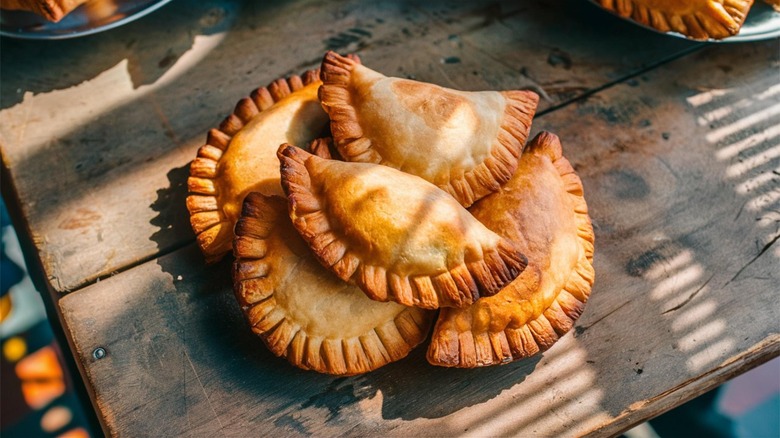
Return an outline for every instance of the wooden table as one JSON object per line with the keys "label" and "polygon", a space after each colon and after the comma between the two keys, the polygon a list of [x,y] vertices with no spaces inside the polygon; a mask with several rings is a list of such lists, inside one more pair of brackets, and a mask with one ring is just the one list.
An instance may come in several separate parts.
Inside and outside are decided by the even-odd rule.
{"label": "wooden table", "polygon": [[[412,1],[375,3],[356,0],[244,2],[178,0],[148,17],[111,32],[69,41],[31,42],[2,39],[2,109],[0,121],[4,193],[22,228],[39,286],[52,301],[105,432],[122,436],[305,435],[612,435],[671,408],[780,353],[780,42],[706,45],[655,34],[616,19],[582,0],[478,2]],[[532,88],[543,96],[533,131],[550,130],[561,136],[565,152],[583,179],[597,238],[595,264],[597,279],[590,302],[574,330],[537,358],[489,369],[451,370],[427,365],[422,347],[405,360],[360,377],[335,378],[297,370],[271,355],[248,330],[230,290],[230,261],[206,267],[195,245],[184,204],[188,166],[205,137],[242,96],[280,76],[315,67],[327,49],[359,53],[366,64],[386,74],[404,76],[466,90]]]}

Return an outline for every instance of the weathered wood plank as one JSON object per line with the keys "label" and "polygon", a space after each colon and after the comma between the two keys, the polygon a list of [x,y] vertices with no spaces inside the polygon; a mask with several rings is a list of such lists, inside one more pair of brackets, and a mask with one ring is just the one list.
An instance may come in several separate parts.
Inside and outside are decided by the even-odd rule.
{"label": "weathered wood plank", "polygon": [[216,125],[248,91],[280,76],[315,66],[325,50],[359,51],[368,64],[389,74],[407,76],[464,89],[532,87],[543,94],[542,109],[559,103],[696,46],[691,43],[650,33],[614,19],[583,1],[567,0],[499,3],[427,1],[399,2],[321,1],[249,2],[242,6],[231,1],[178,1],[141,20],[107,33],[73,41],[27,42],[2,39],[3,69],[0,139],[4,161],[20,199],[51,284],[56,291],[67,291],[186,244],[192,240],[184,205],[187,166],[208,129]]}
{"label": "weathered wood plank", "polygon": [[[297,370],[271,355],[245,326],[229,287],[229,265],[224,263],[204,269],[196,248],[190,246],[63,297],[59,305],[108,431],[120,435],[172,434],[399,435],[516,435],[520,436],[614,434],[676,405],[780,353],[780,308],[776,305],[780,272],[779,236],[780,150],[780,85],[777,80],[778,41],[752,45],[711,47],[537,119],[535,129],[551,129],[562,137],[565,153],[582,176],[597,236],[595,264],[597,279],[591,299],[575,330],[538,358],[490,369],[456,370],[429,367],[420,348],[405,360],[364,376],[337,379]],[[91,352],[101,346],[109,355],[95,361]]]}

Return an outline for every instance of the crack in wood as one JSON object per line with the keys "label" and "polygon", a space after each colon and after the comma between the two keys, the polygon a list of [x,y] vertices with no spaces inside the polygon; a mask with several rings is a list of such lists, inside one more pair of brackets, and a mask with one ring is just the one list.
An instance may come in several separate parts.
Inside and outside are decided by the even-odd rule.
{"label": "crack in wood", "polygon": [[692,293],[688,297],[688,298],[681,303],[661,313],[663,315],[678,310],[687,304],[703,290],[707,285],[711,281],[715,274],[713,274],[698,288]]}
{"label": "crack in wood", "polygon": [[749,201],[750,200],[745,200],[747,201],[743,202],[737,214],[733,220],[735,223],[738,218],[739,218],[743,211]]}
{"label": "crack in wood", "polygon": [[726,282],[723,286],[724,287],[732,282],[747,268],[753,263],[757,260],[775,243],[780,239],[780,234],[777,234],[760,250],[758,254],[745,264],[731,279]]}
{"label": "crack in wood", "polygon": [[616,312],[632,301],[630,300],[620,305],[589,325],[587,326],[575,326],[575,335],[579,335],[583,333],[603,320]]}
{"label": "crack in wood", "polygon": [[[225,430],[224,426],[218,414],[213,406],[203,383],[198,374],[194,365],[191,360],[190,356],[184,351],[184,355],[187,360],[192,371],[203,394],[208,406],[212,412],[213,415],[219,426],[222,436],[227,436]],[[186,401],[186,389],[185,391],[185,403]],[[186,384],[186,379],[184,379],[184,380]]]}
{"label": "crack in wood", "polygon": [[691,54],[707,46],[707,44],[698,44],[675,53],[652,64],[602,85],[589,90],[578,96],[547,108],[536,113],[536,117],[538,118],[567,106],[576,102],[583,101],[596,94],[640,76],[659,67]]}
{"label": "crack in wood", "polygon": [[675,171],[663,157],[659,155],[657,158],[660,163],[673,175],[676,181],[681,181],[680,175]]}

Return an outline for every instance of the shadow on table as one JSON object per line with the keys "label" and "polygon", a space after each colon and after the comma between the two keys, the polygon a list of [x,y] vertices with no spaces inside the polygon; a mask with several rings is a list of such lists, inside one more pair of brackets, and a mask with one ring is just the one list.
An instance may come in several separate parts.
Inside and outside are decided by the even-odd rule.
{"label": "shadow on table", "polygon": [[[336,377],[298,369],[273,355],[249,329],[230,288],[231,259],[205,268],[195,277],[176,282],[177,293],[167,296],[180,302],[170,305],[182,309],[182,328],[193,341],[181,346],[200,370],[220,375],[219,384],[239,387],[209,391],[212,401],[223,396],[222,391],[237,391],[233,396],[245,403],[257,400],[256,406],[245,405],[242,409],[245,416],[252,417],[262,414],[264,419],[274,421],[277,425],[310,432],[318,430],[308,423],[316,420],[337,421],[339,414],[359,409],[361,403],[380,397],[382,418],[410,420],[418,418],[440,418],[489,400],[522,381],[537,365],[544,355],[502,366],[470,370],[446,369],[429,365],[425,357],[428,340],[416,348],[408,357],[362,376]],[[203,262],[198,249],[194,245],[172,257],[163,257],[157,263],[175,279],[192,271],[186,264]],[[301,411],[308,412],[313,418],[301,418]]]}
{"label": "shadow on table", "polygon": [[[715,240],[712,229],[718,222],[711,218],[735,215],[736,229],[753,230],[755,220],[733,210],[734,202],[697,204],[698,198],[734,200],[735,194],[722,195],[725,166],[697,149],[694,157],[666,142],[669,132],[653,132],[654,137],[632,138],[632,143],[620,144],[611,137],[589,148],[567,150],[585,183],[597,234],[596,264],[598,276],[594,295],[574,333],[568,334],[568,351],[560,347],[533,359],[499,367],[475,370],[443,370],[426,364],[422,346],[405,359],[364,376],[335,378],[297,370],[272,355],[248,330],[229,287],[229,260],[205,269],[194,278],[175,283],[172,307],[185,310],[181,327],[197,339],[180,346],[198,368],[219,374],[218,382],[204,388],[214,398],[225,392],[247,403],[272,397],[278,404],[241,407],[250,421],[267,421],[299,433],[311,433],[319,423],[340,422],[339,414],[361,410],[363,404],[379,403],[383,419],[441,418],[492,399],[521,382],[532,372],[544,376],[512,399],[475,419],[460,421],[472,433],[489,432],[494,424],[519,429],[543,423],[559,409],[583,403],[616,418],[636,398],[656,396],[645,392],[660,385],[656,382],[690,376],[711,368],[715,362],[738,352],[736,339],[724,327],[748,323],[749,316],[727,311],[729,306],[740,304],[728,297],[726,288],[732,281],[763,281],[716,259],[723,244],[730,244],[749,261],[753,248],[727,232]],[[663,96],[692,92],[693,87],[675,82],[656,92],[641,90],[656,84],[626,85],[638,88],[606,104],[595,98],[577,107],[579,123],[607,124],[614,129],[648,123],[662,125],[664,115],[654,107]],[[184,257],[159,259],[160,267],[175,279],[202,264],[202,258],[193,245]],[[176,168],[168,175],[173,192],[158,194],[183,204],[185,168]],[[587,421],[593,410],[583,409],[566,421]],[[652,104],[635,102],[632,96],[644,93],[658,99]],[[775,145],[764,142],[751,155],[757,157]],[[596,373],[607,359],[611,374]],[[723,107],[742,103],[727,98],[719,100]],[[464,429],[445,425],[441,433],[459,432]],[[772,159],[756,164],[771,171]],[[543,402],[539,394],[552,395],[553,402]],[[733,137],[722,148],[738,143]],[[661,158],[680,160],[670,165]],[[750,74],[739,69],[734,76]],[[724,127],[739,121],[725,120]],[[640,332],[640,338],[624,340]]]}
{"label": "shadow on table", "polygon": [[[335,378],[294,369],[272,355],[248,331],[226,283],[212,284],[207,292],[197,278],[177,291],[200,304],[188,306],[188,325],[202,343],[185,345],[200,369],[217,369],[227,382],[240,381],[240,397],[248,400],[275,399],[274,407],[247,407],[247,417],[266,420],[297,433],[312,433],[319,424],[342,421],[350,412],[359,418],[362,411],[376,407],[384,420],[439,419],[488,401],[519,384],[533,371],[535,382],[479,416],[447,420],[440,432],[484,433],[549,427],[551,417],[566,411],[565,425],[591,420],[594,413],[618,418],[634,402],[658,395],[648,391],[698,375],[739,352],[746,339],[737,339],[726,327],[748,325],[750,316],[727,310],[739,304],[731,284],[739,280],[744,285],[773,279],[771,274],[751,276],[744,270],[773,245],[761,232],[756,259],[752,242],[745,243],[733,230],[755,231],[755,219],[732,210],[740,204],[739,194],[722,190],[727,166],[710,155],[710,145],[698,143],[691,150],[679,146],[690,126],[672,124],[656,107],[667,96],[692,95],[698,80],[692,66],[716,55],[709,51],[696,56],[674,81],[649,80],[646,84],[625,84],[629,91],[614,93],[608,105],[594,97],[571,112],[578,122],[632,133],[636,124],[648,129],[626,143],[615,135],[598,143],[578,142],[589,147],[564,149],[583,178],[597,233],[596,269],[598,276],[593,296],[580,322],[563,342],[539,357],[500,367],[474,370],[445,370],[427,365],[420,347],[407,358],[361,377]],[[194,246],[188,260],[159,260],[165,273],[190,272],[185,264],[202,263]],[[770,174],[775,159],[756,161],[773,143],[750,143],[757,148],[739,162],[751,162]],[[748,263],[741,269],[719,259],[726,243]],[[745,103],[729,96],[708,107],[707,112]],[[713,125],[735,126],[752,111],[744,111]],[[720,148],[732,147],[746,133],[738,129]],[[751,74],[751,64],[731,73],[736,78]],[[636,102],[636,96],[653,98],[653,104]],[[219,266],[223,280],[230,275],[226,264]],[[715,219],[734,216],[735,226]],[[755,104],[759,114],[772,100]],[[698,202],[702,199],[719,199],[725,202]],[[672,130],[673,126],[682,126],[686,132]]]}
{"label": "shadow on table", "polygon": [[[228,20],[229,9],[236,7],[223,1],[178,0],[145,17],[116,29],[92,35],[66,40],[24,40],[0,37],[0,51],[4,60],[3,79],[0,83],[1,110],[22,102],[23,96],[18,90],[9,87],[23,85],[23,90],[36,94],[70,87],[93,78],[112,67],[124,59],[128,59],[128,70],[134,87],[153,83],[175,64],[179,57],[191,48],[196,35],[206,35],[225,30]],[[42,70],[62,72],[59,76],[46,75],[53,80],[44,83],[28,80],[45,75],[35,73]]]}
{"label": "shadow on table", "polygon": [[190,164],[172,169],[166,175],[169,182],[169,186],[157,190],[157,198],[150,208],[158,214],[149,222],[158,228],[149,239],[155,242],[161,250],[168,250],[173,243],[181,240],[192,241],[195,237],[189,221],[189,212],[186,206],[186,199],[188,195],[187,182],[190,172]]}
{"label": "shadow on table", "polygon": [[[258,339],[253,336],[246,324],[231,290],[230,269],[232,258],[229,254],[221,263],[206,267],[193,278],[176,281],[182,275],[192,276],[192,266],[205,264],[196,246],[192,245],[186,251],[158,259],[161,269],[172,276],[179,296],[186,297],[187,303],[172,303],[172,309],[186,305],[191,301],[196,304],[186,312],[198,321],[184,330],[201,331],[196,337],[206,342],[203,350],[191,355],[196,362],[205,359],[204,367],[220,370],[221,374],[229,375],[226,380],[240,381],[242,375],[253,374],[258,378],[242,389],[251,398],[274,400],[274,410],[270,415],[278,415],[275,421],[282,425],[298,425],[302,431],[313,432],[297,419],[297,413],[289,408],[290,404],[325,413],[326,421],[335,419],[342,411],[358,409],[361,402],[379,397],[382,402],[381,415],[386,419],[438,418],[487,401],[522,381],[534,368],[542,356],[503,366],[475,370],[445,369],[429,365],[425,357],[426,342],[416,348],[407,358],[362,376],[338,378],[298,370],[277,359],[268,359],[271,355]],[[436,220],[428,216],[436,209],[426,204],[417,206],[413,223],[426,223]],[[218,357],[229,358],[230,368],[210,361]],[[179,168],[168,174],[173,180],[187,168]],[[425,202],[438,202],[438,196],[430,195]],[[300,284],[301,294],[306,292],[306,284]],[[187,350],[200,347],[184,345]],[[371,191],[363,196],[373,196]],[[317,263],[311,255],[311,263]],[[284,392],[279,384],[288,389]],[[331,275],[323,269],[323,274]]]}
{"label": "shadow on table", "polygon": [[[116,316],[112,324],[134,326],[136,331],[156,338],[156,355],[165,357],[165,364],[159,364],[148,354],[132,354],[132,360],[147,371],[144,378],[157,380],[164,375],[169,407],[184,416],[189,412],[198,412],[207,404],[216,405],[216,411],[206,414],[214,424],[221,415],[233,415],[224,409],[237,404],[242,417],[264,422],[273,421],[277,425],[301,432],[318,430],[316,422],[341,421],[337,415],[359,410],[362,403],[379,397],[382,417],[388,419],[438,418],[487,401],[520,382],[533,370],[540,357],[504,366],[475,370],[444,369],[428,365],[425,359],[425,344],[418,347],[409,357],[363,376],[334,377],[298,369],[275,357],[249,329],[230,288],[231,260],[226,260],[193,272],[189,265],[203,262],[199,251],[194,245],[158,260],[161,269],[173,277],[174,291],[159,291],[151,298],[159,310],[141,320],[131,313]],[[178,423],[180,419],[171,419],[170,430],[186,430],[188,426]],[[190,390],[190,384],[203,390]],[[201,376],[197,382],[193,380],[193,375]]]}

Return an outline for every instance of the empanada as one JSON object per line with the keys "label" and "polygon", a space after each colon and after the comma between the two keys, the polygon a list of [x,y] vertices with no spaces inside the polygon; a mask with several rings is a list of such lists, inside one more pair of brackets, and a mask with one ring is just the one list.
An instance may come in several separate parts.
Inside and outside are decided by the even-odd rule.
{"label": "empanada", "polygon": [[381,301],[396,301],[404,305],[431,308],[446,306],[461,307],[471,304],[480,297],[494,294],[518,275],[525,267],[526,259],[513,244],[497,235],[476,220],[450,195],[422,179],[389,167],[368,163],[354,163],[322,159],[290,145],[283,145],[279,150],[281,165],[282,185],[288,198],[290,215],[294,225],[320,261],[344,280],[355,282],[370,298]]}
{"label": "empanada", "polygon": [[0,8],[11,10],[20,10],[29,11],[39,15],[52,22],[58,22],[73,10],[82,4],[87,2],[87,0],[0,0]]}
{"label": "empanada", "polygon": [[406,356],[410,350],[424,340],[432,320],[433,312],[392,303],[381,303],[369,299],[356,287],[343,282],[324,269],[314,258],[293,227],[287,214],[286,199],[278,197],[267,197],[259,193],[250,193],[244,201],[243,212],[237,223],[234,245],[234,291],[253,331],[260,336],[272,352],[298,367],[336,375],[353,375],[367,372]]}
{"label": "empanada", "polygon": [[563,156],[559,140],[555,135],[542,132],[531,142],[522,156],[516,174],[500,191],[485,198],[470,208],[474,216],[491,229],[517,244],[528,258],[528,265],[524,272],[496,295],[481,299],[468,308],[441,310],[427,355],[429,362],[435,365],[468,368],[506,363],[547,349],[571,328],[580,315],[589,296],[594,279],[592,263],[594,238],[581,183],[570,164]]}
{"label": "empanada", "polygon": [[630,18],[637,22],[663,32],[675,31],[691,38],[700,40],[713,39],[721,39],[738,33],[753,3],[753,0],[598,0],[599,4],[606,9],[613,11],[621,16]]}
{"label": "empanada", "polygon": [[327,52],[321,67],[322,86],[319,93],[321,102],[331,119],[331,130],[336,145],[344,160],[383,164],[423,178],[451,194],[465,207],[495,190],[512,176],[528,135],[532,119],[538,103],[538,95],[530,91],[505,91],[463,92],[415,81],[385,76],[333,52]]}
{"label": "empanada", "polygon": [[279,180],[279,164],[276,154],[279,145],[285,142],[295,142],[304,145],[327,130],[328,118],[318,102],[317,90],[320,85],[318,71],[309,71],[301,77],[297,76],[272,82],[268,87],[257,88],[250,96],[239,101],[233,113],[224,120],[218,129],[213,129],[208,133],[207,144],[199,149],[197,158],[191,163],[188,185],[190,196],[186,199],[192,227],[197,236],[197,241],[208,262],[217,261],[230,251],[233,235],[233,228],[241,209],[241,203],[248,192],[255,191],[268,195],[283,195]]}

